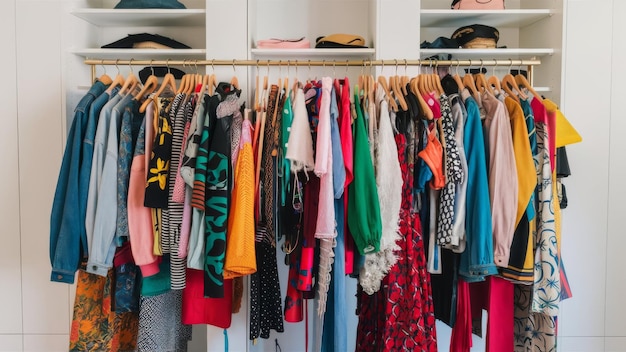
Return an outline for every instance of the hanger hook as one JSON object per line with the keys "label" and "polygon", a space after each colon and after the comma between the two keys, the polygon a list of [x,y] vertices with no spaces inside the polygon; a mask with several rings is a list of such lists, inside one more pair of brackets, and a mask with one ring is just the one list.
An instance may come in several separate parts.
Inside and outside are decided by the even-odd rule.
{"label": "hanger hook", "polygon": [[507,73],[511,74],[513,64],[513,60],[512,59],[508,59],[510,60],[509,72]]}
{"label": "hanger hook", "polygon": [[256,70],[258,73],[259,67],[259,59],[257,59],[256,62]]}
{"label": "hanger hook", "polygon": [[212,72],[214,75],[215,71],[214,64],[215,59],[212,59],[211,62]]}
{"label": "hanger hook", "polygon": [[104,73],[102,74],[106,75],[107,71],[106,73],[106,68],[104,64],[103,65],[103,61],[102,60],[100,65],[102,66]]}
{"label": "hanger hook", "polygon": [[154,60],[152,58],[150,61],[151,72],[153,76],[155,75],[153,63]]}
{"label": "hanger hook", "polygon": [[115,60],[115,64],[117,71],[118,75],[122,74],[121,73],[118,65],[119,59],[117,59]]}
{"label": "hanger hook", "polygon": [[483,71],[482,73],[484,62],[483,64],[483,59],[480,59],[480,63],[481,63],[479,70],[479,74],[480,72],[482,75]]}
{"label": "hanger hook", "polygon": [[346,60],[345,72],[345,76],[347,76],[348,75],[349,61],[350,60]]}
{"label": "hanger hook", "polygon": [[232,60],[233,75],[236,75],[235,63],[235,59]]}
{"label": "hanger hook", "polygon": [[385,62],[384,61],[386,60],[383,60],[385,59],[381,60],[381,73],[385,72],[384,71]]}
{"label": "hanger hook", "polygon": [[404,60],[404,67],[405,65],[404,70],[405,76],[408,76],[408,62],[406,58]]}
{"label": "hanger hook", "polygon": [[167,72],[170,73],[171,73],[169,63],[170,59],[167,59],[166,62]]}
{"label": "hanger hook", "polygon": [[396,59],[394,59],[395,65],[395,74],[397,77],[398,73],[398,60]]}
{"label": "hanger hook", "polygon": [[456,72],[455,70],[456,75],[458,75],[458,71],[460,64],[460,60],[457,59]]}
{"label": "hanger hook", "polygon": [[195,74],[197,75],[198,73],[198,67],[197,65],[198,61],[196,58],[194,61]]}
{"label": "hanger hook", "polygon": [[494,65],[492,69],[492,75],[495,76],[496,74],[496,68],[498,64],[497,60],[494,60]]}
{"label": "hanger hook", "polygon": [[299,61],[297,60],[295,60],[295,71],[296,81],[298,78],[298,73]]}
{"label": "hanger hook", "polygon": [[337,77],[336,76],[336,60],[333,60],[333,78]]}
{"label": "hanger hook", "polygon": [[282,60],[283,59],[279,60],[279,79],[282,75]]}

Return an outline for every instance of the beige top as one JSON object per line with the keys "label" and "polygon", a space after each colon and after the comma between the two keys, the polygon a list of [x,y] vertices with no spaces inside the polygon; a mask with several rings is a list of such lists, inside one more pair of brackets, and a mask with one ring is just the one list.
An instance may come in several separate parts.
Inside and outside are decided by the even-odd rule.
{"label": "beige top", "polygon": [[488,160],[488,179],[492,216],[492,225],[494,245],[494,263],[500,267],[508,267],[510,248],[514,233],[516,222],[518,194],[518,178],[512,139],[512,133],[509,116],[504,104],[489,92],[484,92],[481,97],[486,116],[484,123],[485,135]]}

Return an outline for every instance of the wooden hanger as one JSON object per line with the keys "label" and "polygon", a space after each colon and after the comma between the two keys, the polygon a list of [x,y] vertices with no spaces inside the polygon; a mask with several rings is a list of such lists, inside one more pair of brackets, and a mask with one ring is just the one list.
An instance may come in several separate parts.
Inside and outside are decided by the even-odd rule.
{"label": "wooden hanger", "polygon": [[440,95],[445,93],[441,84],[441,78],[439,77],[437,65],[436,64],[434,71],[432,75],[432,81],[434,85],[434,89],[436,97],[439,98]]}
{"label": "wooden hanger", "polygon": [[254,111],[259,111],[259,105],[260,107],[259,100],[259,91],[261,88],[259,85],[258,63],[258,58],[257,60],[257,69],[255,81],[255,88],[254,99],[254,103],[253,108],[254,106]]}
{"label": "wooden hanger", "polygon": [[399,76],[393,76],[395,77],[391,77],[390,82],[391,87],[395,97],[396,97],[403,111],[407,111],[408,109],[408,104],[407,104],[402,91],[400,87],[399,80]]}
{"label": "wooden hanger", "polygon": [[428,89],[426,86],[426,74],[420,73],[417,77],[417,88],[420,95],[427,94],[428,90]]}
{"label": "wooden hanger", "polygon": [[112,94],[111,93],[115,87],[121,86],[124,85],[125,81],[125,77],[118,72],[118,73],[109,86],[106,91],[107,93],[108,94]]}
{"label": "wooden hanger", "polygon": [[[155,94],[154,93],[154,98],[159,97],[165,90],[165,89],[169,87],[172,92],[176,92],[176,84],[174,75],[168,72],[164,77],[159,88]],[[152,99],[148,99],[141,105],[140,110],[140,112],[144,112],[151,100]]]}
{"label": "wooden hanger", "polygon": [[397,112],[399,110],[398,106],[389,89],[386,78],[382,75],[378,77],[378,83],[380,84],[384,91],[387,98],[389,104],[393,111]]}
{"label": "wooden hanger", "polygon": [[459,91],[459,93],[461,93],[465,87],[465,86],[459,74],[458,70],[460,62],[461,61],[457,60],[457,64],[456,68],[455,73],[452,77],[456,83]]}
{"label": "wooden hanger", "polygon": [[496,92],[494,93],[499,94],[503,91],[502,90],[500,83],[500,79],[495,75],[495,66],[494,66],[492,74],[487,80],[487,83],[490,88],[492,88],[492,92]]}
{"label": "wooden hanger", "polygon": [[503,89],[507,94],[518,102],[522,99],[526,100],[528,98],[525,93],[520,90],[517,84],[513,75],[509,73],[504,76],[501,83]]}
{"label": "wooden hanger", "polygon": [[98,81],[99,81],[105,85],[109,86],[112,82],[112,80],[110,76],[106,73],[106,69],[104,65],[102,65],[104,72],[98,79]]}
{"label": "wooden hanger", "polygon": [[186,87],[188,78],[189,78],[188,74],[185,74],[180,80],[177,90],[173,93],[178,94],[179,94],[183,92]]}
{"label": "wooden hanger", "polygon": [[289,83],[288,85],[289,80],[289,76],[290,60],[288,60],[287,67],[287,74],[284,79],[283,85],[283,89],[285,93],[286,94],[287,94],[289,87]]}
{"label": "wooden hanger", "polygon": [[420,76],[415,76],[409,80],[409,88],[413,94],[418,95],[419,93],[419,87],[418,89],[417,85],[418,77]]}
{"label": "wooden hanger", "polygon": [[232,62],[233,71],[233,75],[231,79],[230,83],[235,89],[239,89],[239,83],[238,79],[236,75],[235,60],[234,58]]}
{"label": "wooden hanger", "polygon": [[[156,76],[152,75],[147,78],[145,83],[141,89],[133,98],[134,100],[138,101],[151,93],[157,88],[158,84],[158,80]],[[142,112],[144,111],[139,111]]]}
{"label": "wooden hanger", "polygon": [[419,81],[422,75],[418,75],[412,79],[410,84],[412,92],[417,98],[419,103],[421,116],[420,117],[427,120],[432,120],[434,117],[432,110],[423,97],[419,89]]}
{"label": "wooden hanger", "polygon": [[217,79],[215,73],[212,73],[209,77],[209,81],[207,87],[209,95],[213,95],[217,86]]}
{"label": "wooden hanger", "polygon": [[487,91],[491,93],[493,95],[494,93],[492,88],[488,84],[485,75],[481,72],[474,75],[474,78],[478,91],[482,93],[483,92]]}
{"label": "wooden hanger", "polygon": [[161,95],[165,90],[165,89],[169,87],[172,92],[176,92],[177,91],[176,86],[175,77],[172,73],[167,73],[164,77],[159,88],[155,94],[157,97]]}
{"label": "wooden hanger", "polygon": [[408,95],[407,85],[409,84],[409,82],[410,79],[407,72],[408,70],[407,61],[408,60],[404,59],[404,63],[405,65],[404,70],[404,74],[405,75],[401,76],[400,85],[400,87],[405,97],[406,96]]}
{"label": "wooden hanger", "polygon": [[198,77],[194,74],[190,74],[189,76],[190,76],[187,83],[187,87],[185,87],[185,91],[184,92],[188,98],[195,90],[196,86],[196,77]]}
{"label": "wooden hanger", "polygon": [[132,71],[126,78],[124,83],[120,90],[120,94],[125,94],[130,93],[136,88],[139,83],[139,81]]}
{"label": "wooden hanger", "polygon": [[478,101],[478,96],[479,92],[477,87],[476,86],[475,81],[472,74],[468,73],[466,73],[463,78],[462,81],[465,87],[469,90],[471,95],[473,96],[476,101]]}
{"label": "wooden hanger", "polygon": [[538,101],[543,101],[543,99],[534,89],[530,84],[524,75],[520,74],[519,74],[515,76],[515,80],[518,86],[524,87],[525,88],[530,92],[532,93],[534,97],[535,97],[540,100]]}
{"label": "wooden hanger", "polygon": [[365,79],[365,82],[367,82],[367,87],[366,94],[368,98],[371,102],[376,102],[375,95],[377,85],[375,80],[373,76],[371,75],[367,75]]}
{"label": "wooden hanger", "polygon": [[497,92],[495,93],[499,93],[502,91],[502,87],[501,86],[500,81],[497,76],[493,75],[489,77],[487,81],[489,87],[493,89],[491,90]]}

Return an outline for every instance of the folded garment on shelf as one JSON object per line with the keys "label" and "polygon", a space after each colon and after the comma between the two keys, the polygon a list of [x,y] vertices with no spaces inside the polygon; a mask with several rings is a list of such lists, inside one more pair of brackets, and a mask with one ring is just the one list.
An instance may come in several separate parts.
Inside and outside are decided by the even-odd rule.
{"label": "folded garment on shelf", "polygon": [[180,9],[186,9],[185,5],[176,0],[120,0],[118,4],[113,8],[118,9]]}
{"label": "folded garment on shelf", "polygon": [[102,46],[101,48],[128,48],[151,49],[190,49],[190,47],[173,39],[156,34],[142,33],[138,34],[130,34],[126,37],[111,43]]}
{"label": "folded garment on shelf", "polygon": [[432,42],[424,41],[420,44],[420,48],[423,49],[427,49],[434,48],[432,49],[441,48],[459,48],[459,45],[456,40],[444,37],[438,37]]}
{"label": "folded garment on shelf", "polygon": [[318,37],[316,40],[315,48],[367,48],[364,38],[362,36],[351,34],[344,34],[338,33],[326,36]]}
{"label": "folded garment on shelf", "polygon": [[260,49],[293,49],[310,48],[310,41],[304,37],[300,37],[302,38],[288,39],[272,38],[268,39],[258,40],[255,46]]}

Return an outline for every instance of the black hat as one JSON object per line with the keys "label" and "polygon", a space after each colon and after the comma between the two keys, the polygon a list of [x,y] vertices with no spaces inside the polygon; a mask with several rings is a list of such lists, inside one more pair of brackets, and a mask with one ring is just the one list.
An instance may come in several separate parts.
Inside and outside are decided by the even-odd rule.
{"label": "black hat", "polygon": [[126,37],[111,43],[102,46],[101,48],[118,48],[116,49],[124,48],[167,49],[190,49],[190,47],[173,39],[156,34],[140,33],[142,34],[130,34]]}
{"label": "black hat", "polygon": [[479,24],[470,25],[461,27],[455,30],[451,38],[452,39],[457,41],[458,45],[464,48],[495,48],[499,39],[499,32],[496,28]]}

